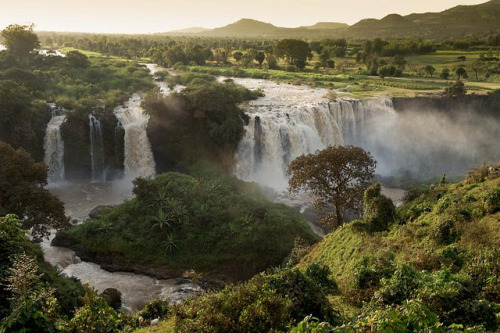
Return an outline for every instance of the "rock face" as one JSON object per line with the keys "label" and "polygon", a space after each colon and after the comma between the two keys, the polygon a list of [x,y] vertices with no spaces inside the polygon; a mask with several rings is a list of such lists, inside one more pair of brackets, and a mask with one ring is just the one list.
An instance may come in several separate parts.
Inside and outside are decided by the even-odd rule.
{"label": "rock face", "polygon": [[122,304],[121,296],[122,296],[121,292],[114,288],[106,288],[100,295],[106,302],[109,306],[116,310],[119,310]]}
{"label": "rock face", "polygon": [[[64,162],[66,170],[66,180],[72,180],[91,179],[92,175],[91,147],[90,142],[90,131],[89,118],[88,114],[79,115],[73,114],[69,114],[67,120],[61,127],[65,148]],[[124,155],[123,149],[124,134],[120,127],[118,120],[112,112],[101,110],[95,110],[91,113],[100,123],[102,127],[102,138],[104,161],[104,168],[106,169],[107,181],[120,178],[123,172]]]}
{"label": "rock face", "polygon": [[99,219],[109,213],[114,207],[115,206],[104,205],[100,205],[91,210],[91,211],[89,214],[89,218],[93,220],[95,220]]}

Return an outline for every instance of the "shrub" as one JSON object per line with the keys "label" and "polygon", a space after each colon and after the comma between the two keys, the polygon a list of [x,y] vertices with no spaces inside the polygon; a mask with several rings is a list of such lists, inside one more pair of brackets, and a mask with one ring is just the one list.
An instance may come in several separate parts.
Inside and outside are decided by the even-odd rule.
{"label": "shrub", "polygon": [[457,241],[459,235],[458,234],[455,228],[455,223],[451,220],[446,220],[438,222],[438,223],[433,230],[431,237],[434,240],[439,244],[443,245],[447,245]]}
{"label": "shrub", "polygon": [[500,185],[489,190],[484,198],[484,207],[486,212],[492,214],[500,210]]}
{"label": "shrub", "polygon": [[381,186],[379,183],[375,183],[365,190],[363,198],[363,204],[364,220],[369,226],[372,231],[378,232],[387,230],[389,225],[394,222],[396,213],[394,204],[393,204],[392,200],[381,194]]}
{"label": "shrub", "polygon": [[381,283],[381,287],[375,294],[375,299],[385,304],[402,304],[406,300],[410,299],[414,296],[416,291],[420,284],[420,279],[419,275],[414,268],[407,264],[403,264],[397,267],[391,278],[383,279]]}

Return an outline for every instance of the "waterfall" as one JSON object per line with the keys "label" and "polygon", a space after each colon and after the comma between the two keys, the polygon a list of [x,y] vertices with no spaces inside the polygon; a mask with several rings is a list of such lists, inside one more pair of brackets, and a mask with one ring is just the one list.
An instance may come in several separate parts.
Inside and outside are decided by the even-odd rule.
{"label": "waterfall", "polygon": [[61,126],[66,119],[65,110],[62,108],[58,107],[54,104],[49,104],[51,108],[52,116],[47,126],[44,141],[44,149],[45,153],[44,160],[45,164],[49,167],[48,178],[49,184],[52,184],[64,182],[65,178],[64,155],[64,143],[61,132]]}
{"label": "waterfall", "polygon": [[394,119],[395,113],[390,99],[381,99],[357,100],[347,99],[332,102],[304,103],[283,105],[263,104],[251,104],[246,111],[250,118],[245,135],[240,143],[235,156],[236,162],[235,174],[240,178],[249,181],[254,181],[260,184],[282,190],[286,188],[287,181],[286,170],[290,162],[300,155],[313,153],[328,146],[349,144],[363,146],[370,143],[367,135],[381,118],[386,119]]}
{"label": "waterfall", "polygon": [[89,114],[90,138],[90,148],[92,171],[92,182],[102,182],[106,181],[106,172],[104,160],[104,156],[103,137],[101,123],[93,114]]}
{"label": "waterfall", "polygon": [[155,162],[146,130],[149,116],[145,114],[141,106],[141,97],[135,93],[125,104],[116,108],[114,112],[122,126],[125,133],[124,138],[124,153],[125,157],[124,166],[124,170],[126,178],[145,177],[155,175]]}

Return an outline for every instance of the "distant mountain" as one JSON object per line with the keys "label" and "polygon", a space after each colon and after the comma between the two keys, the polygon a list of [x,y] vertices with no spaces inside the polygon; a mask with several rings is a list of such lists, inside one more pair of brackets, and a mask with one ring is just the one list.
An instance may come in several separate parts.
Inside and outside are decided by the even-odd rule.
{"label": "distant mountain", "polygon": [[172,33],[179,34],[194,34],[201,33],[213,30],[211,29],[210,29],[199,27],[193,27],[191,28],[187,28],[183,29],[175,30],[165,33],[166,34]]}
{"label": "distant mountain", "polygon": [[372,19],[365,19],[348,28],[345,32],[345,37],[356,38],[366,38],[383,37],[387,38],[410,37],[426,37],[430,38],[451,37],[462,37],[475,34],[484,35],[500,32],[500,0],[493,0],[483,4],[468,6],[459,6],[437,13],[433,13],[411,14],[404,17],[396,14],[389,15],[380,20]]}
{"label": "distant mountain", "polygon": [[304,28],[314,30],[334,30],[343,28],[347,28],[350,26],[349,25],[345,23],[331,22],[319,22],[311,26],[305,26],[300,28]]}
{"label": "distant mountain", "polygon": [[269,23],[265,23],[257,20],[249,19],[244,18],[234,23],[225,26],[220,28],[217,28],[207,32],[201,33],[201,35],[205,35],[221,37],[228,36],[233,36],[237,37],[242,36],[248,37],[267,36],[272,36],[279,28]]}
{"label": "distant mountain", "polygon": [[381,19],[364,19],[351,26],[343,23],[329,22],[320,22],[310,26],[304,26],[296,28],[289,28],[277,27],[272,24],[250,19],[242,19],[234,23],[215,29],[192,28],[179,30],[164,34],[187,34],[201,36],[226,37],[244,37],[255,38],[259,37],[276,38],[371,38],[379,37],[384,38],[418,37],[427,38],[443,38],[454,37],[459,38],[471,35],[488,35],[492,33],[500,33],[500,0],[492,0],[483,4],[468,6],[459,6],[437,13],[425,13],[402,16],[398,14],[391,14]]}

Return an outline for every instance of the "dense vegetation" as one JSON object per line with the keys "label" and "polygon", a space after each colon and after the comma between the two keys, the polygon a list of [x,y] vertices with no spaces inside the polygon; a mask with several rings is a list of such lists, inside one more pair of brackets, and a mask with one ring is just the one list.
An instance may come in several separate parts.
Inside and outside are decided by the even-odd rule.
{"label": "dense vegetation", "polygon": [[[258,275],[249,281],[177,306],[163,306],[162,311],[166,320],[161,327],[162,332],[192,331],[233,332],[260,331],[325,332],[355,332],[359,331],[394,332],[489,332],[497,331],[500,326],[499,254],[500,166],[483,165],[471,171],[464,182],[448,185],[444,177],[442,182],[426,191],[412,191],[407,194],[407,203],[395,212],[392,202],[380,194],[380,186],[376,184],[366,190],[364,204],[365,214],[363,219],[346,224],[330,234],[321,242],[311,247],[298,244],[292,253],[307,253],[296,267],[289,266],[279,270]],[[289,289],[288,281],[293,281],[293,294]],[[152,315],[145,309],[141,315]],[[331,295],[326,302],[323,295]]]}
{"label": "dense vegetation", "polygon": [[138,178],[135,182],[134,192],[136,198],[116,207],[99,220],[89,221],[63,233],[79,244],[83,245],[86,252],[95,257],[111,257],[115,263],[123,265],[146,265],[163,268],[178,274],[191,269],[210,277],[237,280],[248,278],[269,267],[281,264],[294,245],[295,238],[300,237],[309,245],[317,239],[298,212],[283,205],[269,203],[256,188],[234,178],[211,172],[194,171],[195,176],[173,173],[161,174],[150,180]]}
{"label": "dense vegetation", "polygon": [[2,32],[8,49],[0,52],[0,140],[7,142],[15,148],[24,148],[38,161],[43,160],[43,145],[46,126],[51,117],[51,110],[48,103],[53,103],[66,109],[68,117],[63,129],[67,153],[65,159],[70,178],[73,170],[78,177],[90,173],[90,152],[88,144],[88,114],[92,113],[103,122],[107,162],[111,168],[120,168],[123,162],[115,153],[114,132],[116,120],[112,113],[115,106],[124,103],[134,92],[150,90],[153,86],[147,69],[134,63],[121,59],[106,59],[95,57],[89,57],[77,51],[68,51],[64,57],[50,53],[43,55],[33,49],[38,46],[38,38],[31,27],[11,25]]}
{"label": "dense vegetation", "polygon": [[263,94],[259,91],[251,91],[230,81],[217,84],[215,76],[188,73],[183,75],[171,76],[166,78],[172,87],[178,84],[185,86],[182,92],[165,96],[157,89],[152,90],[145,98],[142,105],[151,118],[148,127],[148,135],[151,141],[158,171],[162,172],[175,169],[185,170],[191,165],[199,161],[208,160],[230,171],[234,165],[233,158],[236,149],[244,134],[244,125],[247,117],[238,106],[242,102],[257,98]]}

